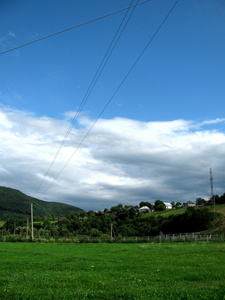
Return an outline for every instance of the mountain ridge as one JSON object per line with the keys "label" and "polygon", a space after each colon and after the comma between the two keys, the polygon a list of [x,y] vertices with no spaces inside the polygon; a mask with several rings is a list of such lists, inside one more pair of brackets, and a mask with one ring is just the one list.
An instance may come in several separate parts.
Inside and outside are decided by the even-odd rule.
{"label": "mountain ridge", "polygon": [[42,216],[51,217],[51,216],[58,217],[64,217],[70,214],[73,214],[79,212],[83,212],[83,210],[75,206],[63,203],[57,202],[49,202],[42,200],[37,199],[26,195],[18,190],[14,189],[8,187],[0,186],[0,220],[6,220],[10,218],[19,218],[17,219],[28,217],[30,216],[30,204],[32,199],[34,216],[44,217]]}

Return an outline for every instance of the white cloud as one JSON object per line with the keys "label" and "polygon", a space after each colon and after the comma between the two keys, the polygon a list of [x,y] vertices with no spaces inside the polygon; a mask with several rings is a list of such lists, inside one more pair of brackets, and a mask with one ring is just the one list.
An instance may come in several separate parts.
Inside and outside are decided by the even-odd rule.
{"label": "white cloud", "polygon": [[15,38],[16,36],[17,35],[13,32],[12,31],[8,32],[8,35],[11,37]]}
{"label": "white cloud", "polygon": [[199,122],[199,126],[212,125],[212,124],[225,123],[225,118],[217,118],[214,120],[207,120],[200,123]]}
{"label": "white cloud", "polygon": [[[83,114],[79,121],[79,126],[74,128],[65,143],[39,190],[36,197],[44,200],[64,202],[86,209],[100,209],[113,206],[119,203],[137,205],[141,200],[154,201],[158,199],[169,202],[194,200],[198,197],[206,197],[210,195],[209,168],[213,169],[215,194],[225,193],[224,189],[225,133],[209,129],[208,125],[217,123],[218,119],[197,124],[189,120],[176,120],[168,122],[143,122],[134,120],[119,118],[108,120],[100,119],[74,155],[75,150],[90,127],[93,121]],[[33,114],[4,107],[0,107],[0,136],[1,140],[0,153],[0,185],[16,188],[29,195],[33,195],[47,171],[70,125],[68,121],[74,115],[70,112],[65,113],[65,120],[58,120],[46,117],[37,117]],[[49,186],[63,168],[64,168],[57,180]],[[206,123],[208,130],[202,129]],[[69,164],[64,167],[70,157]]]}

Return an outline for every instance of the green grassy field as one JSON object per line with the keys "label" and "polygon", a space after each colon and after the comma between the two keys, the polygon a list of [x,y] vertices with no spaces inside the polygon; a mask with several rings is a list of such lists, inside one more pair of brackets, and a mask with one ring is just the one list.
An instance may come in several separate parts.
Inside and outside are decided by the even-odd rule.
{"label": "green grassy field", "polygon": [[0,299],[105,299],[214,299],[225,299],[225,243],[178,243],[124,244],[66,244],[8,243],[0,243]]}

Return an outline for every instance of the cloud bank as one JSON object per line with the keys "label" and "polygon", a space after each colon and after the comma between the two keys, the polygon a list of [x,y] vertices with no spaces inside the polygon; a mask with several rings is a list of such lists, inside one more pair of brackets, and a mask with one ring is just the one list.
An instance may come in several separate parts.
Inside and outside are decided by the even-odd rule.
{"label": "cloud bank", "polygon": [[143,122],[124,118],[102,119],[98,121],[84,141],[80,144],[93,122],[90,118],[84,115],[80,116],[78,122],[72,129],[48,174],[46,174],[65,136],[75,112],[66,112],[62,120],[53,119],[45,116],[39,117],[29,112],[15,110],[8,107],[0,106],[0,185],[18,189],[27,194],[46,201],[56,201],[74,205],[86,210],[95,209],[100,210],[121,203],[125,205],[135,205],[142,201],[148,201],[153,202],[157,199],[169,202],[174,201],[185,202],[189,200],[195,201],[197,197],[210,197],[209,169],[213,170],[215,195],[225,193],[224,180],[225,150],[225,135],[222,130],[214,129],[217,123],[224,124],[225,119],[207,120],[198,123],[190,120],[178,120],[163,122]]}

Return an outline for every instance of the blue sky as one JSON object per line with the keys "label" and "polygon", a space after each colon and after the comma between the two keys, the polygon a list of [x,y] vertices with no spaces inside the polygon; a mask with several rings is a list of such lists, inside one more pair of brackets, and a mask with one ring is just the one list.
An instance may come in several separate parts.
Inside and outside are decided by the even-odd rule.
{"label": "blue sky", "polygon": [[[215,179],[215,193],[224,193],[224,173],[222,169],[224,158],[224,148],[225,42],[224,36],[225,26],[225,5],[223,0],[180,0],[169,17],[113,99],[88,137],[60,175],[48,192],[44,191],[62,168],[94,121],[116,90],[175,2],[166,0],[153,0],[136,7],[120,39],[108,61],[59,156],[37,195],[41,199],[52,201],[54,200],[76,205],[86,209],[101,209],[118,203],[129,204],[137,204],[142,200],[153,201],[159,198],[165,201],[183,201],[210,196],[209,170],[212,166]],[[0,81],[1,135],[1,167],[0,184],[15,188],[32,195],[42,180],[94,76],[126,12],[124,11],[19,49],[0,55]],[[131,4],[131,1],[120,0],[44,1],[12,0],[0,2],[0,52],[118,10]],[[73,182],[71,182],[71,172],[75,172]],[[105,173],[105,165],[112,171]],[[27,166],[21,171],[21,164]],[[140,165],[144,173],[140,172]]]}

